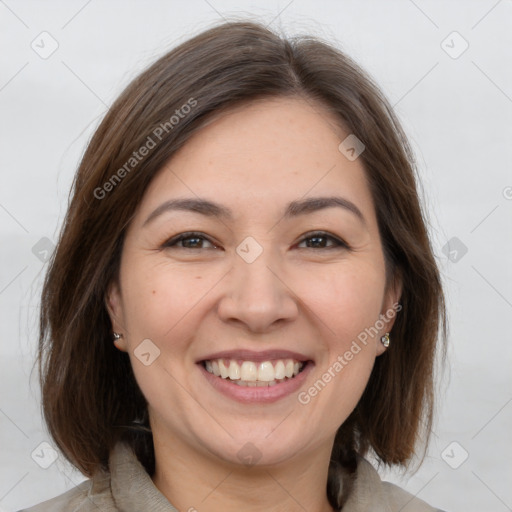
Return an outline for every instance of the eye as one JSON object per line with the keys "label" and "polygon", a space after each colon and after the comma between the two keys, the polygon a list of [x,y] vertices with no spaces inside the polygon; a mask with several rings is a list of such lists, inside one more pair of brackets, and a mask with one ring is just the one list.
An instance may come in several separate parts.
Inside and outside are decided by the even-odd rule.
{"label": "eye", "polygon": [[[304,238],[299,244],[310,241],[314,241],[312,243],[308,243],[307,249],[315,248],[326,249],[334,249],[342,247],[348,249],[350,248],[346,243],[340,240],[335,237],[324,232],[319,231],[319,232],[310,233],[308,237]],[[325,243],[321,240],[326,241],[330,240],[335,243],[330,246],[325,246]]]}
{"label": "eye", "polygon": [[[217,248],[203,233],[197,232],[185,232],[174,237],[165,242],[162,246],[164,248],[177,247],[183,249],[204,249],[209,247],[203,247],[199,245],[205,242],[209,243],[213,248]],[[307,241],[308,246],[302,248],[309,249],[331,249],[342,248],[349,249],[348,244],[329,234],[324,232],[319,231],[308,234],[310,235],[297,244],[299,245]],[[333,242],[329,247],[324,244],[328,241]],[[184,243],[184,245],[179,246],[180,243]]]}
{"label": "eye", "polygon": [[202,233],[196,232],[186,232],[178,235],[172,238],[165,242],[161,247],[166,248],[177,246],[181,242],[185,242],[185,246],[178,246],[178,248],[191,249],[202,249],[205,247],[199,247],[198,242],[205,241],[211,244],[215,248],[216,246],[205,237]]}

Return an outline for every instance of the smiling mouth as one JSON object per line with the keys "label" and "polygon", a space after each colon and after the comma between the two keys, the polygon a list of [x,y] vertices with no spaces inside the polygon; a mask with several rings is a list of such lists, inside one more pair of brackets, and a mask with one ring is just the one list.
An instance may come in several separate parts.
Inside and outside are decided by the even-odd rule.
{"label": "smiling mouth", "polygon": [[304,370],[311,361],[299,361],[292,359],[280,359],[257,362],[242,360],[228,359],[222,358],[202,361],[201,363],[208,372],[215,376],[239,386],[254,387],[267,387],[274,386],[292,379]]}

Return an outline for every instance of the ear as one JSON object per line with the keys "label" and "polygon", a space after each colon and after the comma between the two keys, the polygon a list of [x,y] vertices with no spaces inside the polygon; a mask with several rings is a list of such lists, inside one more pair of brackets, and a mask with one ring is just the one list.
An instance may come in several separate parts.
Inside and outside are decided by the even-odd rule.
{"label": "ear", "polygon": [[120,339],[113,341],[116,347],[121,350],[126,351],[127,349],[126,330],[124,326],[122,302],[120,287],[116,280],[112,280],[109,284],[105,296],[105,305],[111,321],[113,331],[123,335]]}
{"label": "ear", "polygon": [[383,354],[386,348],[381,341],[381,337],[386,333],[390,333],[390,341],[392,344],[392,328],[399,313],[402,307],[399,303],[402,293],[403,283],[402,278],[398,270],[396,270],[391,283],[388,287],[385,295],[381,312],[380,318],[384,325],[380,330],[376,342],[376,350],[377,356]]}

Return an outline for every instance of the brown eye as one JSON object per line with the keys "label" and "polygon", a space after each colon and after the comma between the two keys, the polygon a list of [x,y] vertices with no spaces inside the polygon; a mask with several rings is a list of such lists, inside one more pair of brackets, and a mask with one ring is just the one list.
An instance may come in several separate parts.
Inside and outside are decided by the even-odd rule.
{"label": "brown eye", "polygon": [[[187,232],[176,236],[170,239],[164,243],[162,247],[168,248],[171,247],[176,247],[182,249],[203,249],[206,248],[198,245],[205,241],[209,243],[215,248],[216,246],[201,233],[195,232]],[[182,246],[176,244],[182,243],[183,242]]]}
{"label": "brown eye", "polygon": [[[305,238],[299,243],[308,242],[306,249],[313,249],[317,248],[322,249],[333,249],[342,247],[348,249],[349,247],[346,243],[340,240],[335,237],[324,232],[316,232],[311,234]],[[327,241],[331,240],[334,243],[330,246],[326,246]]]}
{"label": "brown eye", "polygon": [[[197,249],[206,249],[217,248],[217,246],[206,237],[203,233],[197,232],[185,232],[171,238],[162,245],[163,248]],[[349,248],[348,244],[329,234],[324,232],[314,232],[307,237],[303,238],[299,245],[306,242],[307,246],[301,248],[310,249],[325,249],[330,250],[340,248],[350,249]],[[211,248],[203,246],[204,242],[211,244]],[[330,241],[331,245],[327,245]]]}

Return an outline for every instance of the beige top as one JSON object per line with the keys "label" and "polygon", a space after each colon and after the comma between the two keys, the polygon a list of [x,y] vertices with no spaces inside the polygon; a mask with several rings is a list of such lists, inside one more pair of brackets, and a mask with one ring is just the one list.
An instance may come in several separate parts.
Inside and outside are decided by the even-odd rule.
{"label": "beige top", "polygon": [[[93,478],[83,482],[74,488],[54,498],[18,512],[179,512],[156,487],[147,472],[129,446],[119,442],[112,452],[109,460],[110,472],[100,471]],[[386,482],[382,482],[377,472],[369,462],[361,457],[358,462],[355,484],[347,502],[342,512],[443,512],[434,508],[393,484]]]}

